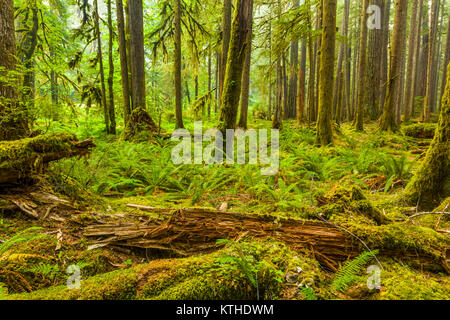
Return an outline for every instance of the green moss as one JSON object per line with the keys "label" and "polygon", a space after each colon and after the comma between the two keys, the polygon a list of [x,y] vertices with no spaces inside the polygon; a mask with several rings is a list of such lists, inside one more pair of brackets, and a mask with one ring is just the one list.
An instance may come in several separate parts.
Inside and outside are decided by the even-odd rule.
{"label": "green moss", "polygon": [[[55,287],[27,294],[9,295],[6,299],[55,299],[69,300],[73,299],[88,300],[93,300],[115,299],[119,300],[136,299],[257,299],[256,291],[249,280],[248,270],[244,270],[233,260],[223,259],[224,255],[229,256],[239,256],[236,247],[232,246],[215,253],[199,257],[171,260],[159,260],[132,268],[95,276],[83,281],[80,290],[69,290],[66,286]],[[304,277],[320,282],[319,268],[317,263],[311,265],[298,257],[283,244],[268,241],[261,243],[243,243],[241,249],[245,251],[250,264],[260,267],[256,268],[260,297],[266,299],[273,299],[281,296],[285,274],[289,270],[297,270],[301,268],[299,281],[303,281]]]}
{"label": "green moss", "polygon": [[405,135],[409,137],[424,139],[432,139],[434,136],[436,131],[437,125],[438,124],[432,123],[416,123],[418,124],[414,124],[403,127],[402,130]]}

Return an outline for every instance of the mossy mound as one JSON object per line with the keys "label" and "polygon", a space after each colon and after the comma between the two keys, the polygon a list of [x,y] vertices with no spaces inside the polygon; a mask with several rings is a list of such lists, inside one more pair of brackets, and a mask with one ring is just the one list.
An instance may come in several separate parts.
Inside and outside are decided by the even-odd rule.
{"label": "mossy mound", "polygon": [[436,131],[437,125],[436,123],[416,123],[418,124],[414,124],[403,127],[402,130],[403,132],[406,136],[421,139],[433,139],[434,136]]}
{"label": "mossy mound", "polygon": [[[283,244],[266,241],[264,243],[254,242],[247,242],[234,244],[218,252],[208,255],[183,259],[163,260],[157,260],[150,263],[89,278],[81,283],[81,290],[71,290],[64,286],[54,287],[25,294],[9,295],[3,298],[10,299],[79,300],[117,300],[140,299],[184,299],[189,300],[220,299],[257,299],[259,291],[259,299],[278,299],[282,294],[286,273],[296,269],[297,275],[295,282],[301,283],[310,278],[313,282],[318,283],[322,280],[317,262],[312,264],[307,260],[300,258]],[[258,288],[256,289],[255,280]]]}
{"label": "mossy mound", "polygon": [[356,186],[335,186],[327,195],[317,198],[319,206],[318,212],[328,219],[335,215],[340,215],[349,218],[362,218],[366,224],[373,224],[374,222],[379,225],[389,223],[389,219],[379,210],[371,204],[371,203],[365,196],[360,188]]}

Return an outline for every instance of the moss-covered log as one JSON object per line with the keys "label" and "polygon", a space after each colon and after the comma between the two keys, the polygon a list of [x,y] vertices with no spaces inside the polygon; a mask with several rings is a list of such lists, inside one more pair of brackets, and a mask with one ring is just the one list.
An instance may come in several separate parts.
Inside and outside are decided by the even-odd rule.
{"label": "moss-covered log", "polygon": [[[177,211],[164,223],[152,220],[135,222],[126,223],[98,224],[85,228],[85,236],[90,237],[98,247],[110,245],[134,248],[162,250],[180,255],[192,255],[221,249],[215,244],[218,239],[239,239],[248,236],[259,239],[270,238],[285,243],[295,251],[312,251],[320,264],[335,271],[341,263],[368,249],[360,243],[361,239],[370,244],[372,250],[379,249],[381,254],[388,256],[410,261],[417,265],[427,269],[449,270],[446,263],[450,240],[430,229],[398,224],[393,224],[382,226],[371,225],[356,227],[358,223],[348,225],[348,229],[358,236],[359,240],[353,235],[336,225],[323,221],[284,219],[271,216],[249,215],[208,211],[203,209],[187,209]],[[348,219],[340,224],[345,224]]]}
{"label": "moss-covered log", "polygon": [[448,76],[447,86],[445,90],[438,126],[436,130],[434,138],[425,158],[423,162],[405,191],[404,196],[405,200],[412,204],[419,204],[420,207],[428,208],[432,208],[438,205],[441,200],[450,194],[450,110],[450,72]]}
{"label": "moss-covered log", "polygon": [[0,142],[0,184],[16,183],[19,179],[27,177],[35,173],[41,173],[48,163],[69,157],[88,155],[95,146],[92,138],[84,141],[79,141],[75,135],[67,133],[59,133],[54,134],[43,135],[33,138],[28,138],[20,140]]}

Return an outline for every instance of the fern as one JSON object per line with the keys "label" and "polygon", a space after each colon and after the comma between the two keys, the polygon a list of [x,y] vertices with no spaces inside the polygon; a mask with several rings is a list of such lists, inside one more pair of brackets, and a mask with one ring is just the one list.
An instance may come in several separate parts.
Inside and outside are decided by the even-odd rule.
{"label": "fern", "polygon": [[302,295],[304,299],[305,300],[309,301],[313,301],[318,300],[318,299],[314,291],[311,287],[303,287],[301,290]]}
{"label": "fern", "polygon": [[0,245],[0,257],[4,258],[7,252],[9,256],[14,253],[18,248],[18,244],[25,244],[45,237],[46,236],[37,232],[42,228],[33,227],[25,230],[22,232],[10,238]]}
{"label": "fern", "polygon": [[335,278],[331,286],[332,290],[343,292],[359,279],[358,275],[367,263],[378,254],[378,250],[362,253],[361,255],[352,260],[345,263],[338,272],[335,276]]}

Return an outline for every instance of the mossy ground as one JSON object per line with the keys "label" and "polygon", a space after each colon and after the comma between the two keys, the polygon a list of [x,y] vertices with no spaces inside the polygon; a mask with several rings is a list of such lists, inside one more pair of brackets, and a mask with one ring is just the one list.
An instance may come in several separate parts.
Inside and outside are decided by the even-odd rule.
{"label": "mossy ground", "polygon": [[[252,213],[269,213],[284,217],[315,219],[328,219],[359,236],[371,249],[400,250],[415,250],[425,253],[438,261],[449,242],[448,236],[435,230],[448,230],[448,215],[426,215],[409,219],[415,212],[409,204],[402,202],[400,195],[424,156],[430,140],[408,137],[402,133],[388,134],[378,132],[375,124],[368,124],[364,133],[354,132],[350,126],[344,124],[335,137],[335,147],[317,149],[315,145],[315,131],[286,122],[281,137],[280,172],[274,177],[261,177],[258,166],[174,166],[170,160],[171,143],[164,140],[155,143],[115,141],[99,132],[95,134],[98,147],[85,164],[73,159],[56,162],[47,174],[50,190],[74,201],[88,211],[123,215],[137,211],[126,204],[137,204],[163,208],[198,207],[220,208],[225,205],[229,211]],[[47,240],[27,245],[16,253],[36,255],[0,265],[23,274],[32,287],[34,292],[16,295],[12,289],[6,299],[238,299],[246,298],[256,299],[256,291],[247,274],[232,259],[226,263],[218,263],[225,252],[237,252],[234,246],[210,255],[170,260],[152,257],[148,260],[133,254],[119,254],[108,249],[87,250],[87,240],[63,239],[63,248],[56,250],[56,234],[52,233]],[[293,252],[279,244],[261,244],[250,241],[245,243],[253,266],[259,266],[260,294],[269,299],[305,299],[301,289],[310,285],[318,299],[438,299],[450,297],[449,277],[439,267],[432,273],[421,267],[420,261],[393,260],[381,250],[379,259],[383,266],[381,290],[368,290],[364,280],[359,281],[344,292],[334,292],[331,287],[334,275],[321,268],[317,262],[306,253]],[[0,214],[0,239],[4,240],[37,223],[20,214],[4,213]],[[64,286],[67,276],[66,269],[69,264],[82,264],[82,289],[73,291]],[[29,269],[44,264],[58,267],[58,272],[43,274]],[[249,126],[260,129],[268,125],[260,121]],[[445,200],[436,211],[445,209]],[[363,270],[360,275],[365,280],[368,276]],[[187,121],[185,126],[192,130],[192,124]],[[85,136],[74,130],[81,139]],[[159,214],[141,213],[155,216]]]}

